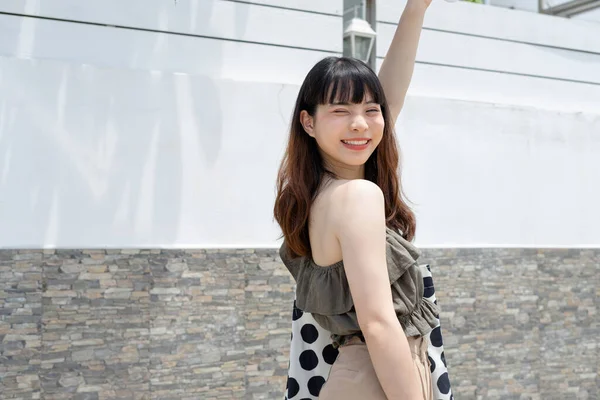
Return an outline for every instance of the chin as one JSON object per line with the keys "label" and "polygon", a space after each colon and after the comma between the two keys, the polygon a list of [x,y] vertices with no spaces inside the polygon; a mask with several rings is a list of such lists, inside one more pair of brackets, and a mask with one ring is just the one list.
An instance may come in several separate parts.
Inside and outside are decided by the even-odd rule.
{"label": "chin", "polygon": [[342,161],[345,164],[349,166],[356,167],[360,167],[366,164],[368,158],[363,159],[361,156],[361,159],[346,160]]}

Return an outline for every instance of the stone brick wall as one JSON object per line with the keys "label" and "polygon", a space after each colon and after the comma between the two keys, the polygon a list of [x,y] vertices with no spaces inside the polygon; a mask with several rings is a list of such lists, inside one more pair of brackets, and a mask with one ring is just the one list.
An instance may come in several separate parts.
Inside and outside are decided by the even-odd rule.
{"label": "stone brick wall", "polygon": [[[9,399],[179,399],[283,399],[294,284],[280,261],[276,250],[0,250],[0,400]],[[455,399],[596,399],[600,397],[598,299],[600,292],[600,250],[446,249],[424,250],[421,261],[430,263],[440,306],[446,353]]]}

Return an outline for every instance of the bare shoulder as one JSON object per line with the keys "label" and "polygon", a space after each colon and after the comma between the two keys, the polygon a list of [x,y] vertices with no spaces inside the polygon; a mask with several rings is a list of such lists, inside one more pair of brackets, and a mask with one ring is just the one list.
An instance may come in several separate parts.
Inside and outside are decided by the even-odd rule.
{"label": "bare shoulder", "polygon": [[340,197],[342,197],[345,202],[353,202],[361,200],[373,200],[378,201],[383,200],[383,193],[380,187],[376,184],[368,180],[363,179],[345,180],[339,187],[338,193]]}
{"label": "bare shoulder", "polygon": [[381,188],[371,181],[360,179],[341,181],[332,191],[331,196],[331,202],[336,206],[331,209],[335,214],[335,218],[338,231],[342,232],[348,229],[359,228],[364,227],[364,224],[385,223],[385,213],[384,196]]}
{"label": "bare shoulder", "polygon": [[332,194],[332,199],[339,207],[340,212],[356,211],[355,208],[364,209],[370,207],[383,207],[384,203],[384,197],[381,188],[371,181],[360,179],[353,180],[345,181],[338,186]]}

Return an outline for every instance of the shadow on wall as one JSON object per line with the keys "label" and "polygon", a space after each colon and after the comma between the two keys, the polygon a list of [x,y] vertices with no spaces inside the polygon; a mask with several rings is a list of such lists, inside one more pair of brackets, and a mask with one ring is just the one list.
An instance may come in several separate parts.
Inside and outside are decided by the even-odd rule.
{"label": "shadow on wall", "polygon": [[[219,157],[223,138],[223,114],[220,94],[215,82],[223,65],[223,50],[219,41],[179,35],[120,29],[126,47],[130,47],[130,63],[122,68],[106,68],[87,65],[83,59],[78,63],[36,59],[36,46],[40,46],[36,26],[42,19],[24,18],[20,34],[14,38],[15,49],[24,47],[24,36],[33,59],[0,58],[0,219],[4,228],[0,230],[0,247],[39,247],[50,246],[73,248],[102,247],[152,247],[190,241],[186,235],[202,229],[198,221],[190,221],[189,216],[197,210],[197,201],[202,195],[202,182],[208,178]],[[155,13],[160,30],[192,32],[199,26],[214,26],[215,37],[219,28],[212,16],[213,1],[167,3]],[[210,40],[213,53],[190,58],[191,63],[207,61],[212,65],[210,74],[177,73],[182,57],[180,51],[192,52],[194,44]],[[245,29],[246,8],[236,7],[236,29]],[[152,41],[140,40],[140,33],[154,37]],[[123,52],[123,42],[116,46]]]}

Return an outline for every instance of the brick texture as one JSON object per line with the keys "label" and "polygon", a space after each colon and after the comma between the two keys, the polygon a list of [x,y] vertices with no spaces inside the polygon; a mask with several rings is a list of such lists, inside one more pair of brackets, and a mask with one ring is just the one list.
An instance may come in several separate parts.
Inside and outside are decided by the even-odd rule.
{"label": "brick texture", "polygon": [[[288,361],[294,283],[275,250],[242,249],[238,250],[0,250],[0,399],[88,400],[101,399],[171,400],[212,399],[283,399]],[[420,260],[431,265],[440,306],[446,356],[455,399],[600,399],[598,298],[600,294],[600,250],[572,249],[425,249]]]}

